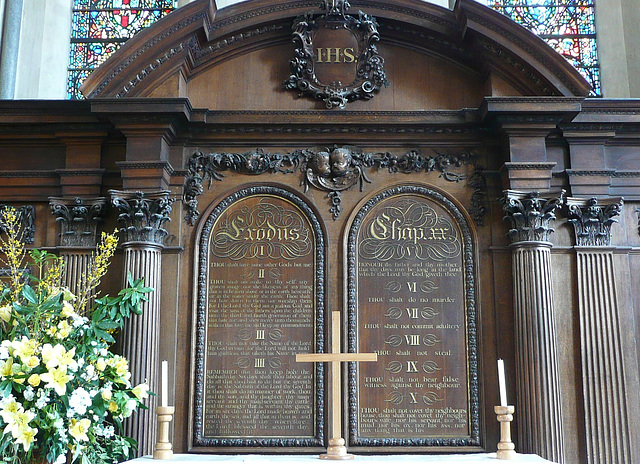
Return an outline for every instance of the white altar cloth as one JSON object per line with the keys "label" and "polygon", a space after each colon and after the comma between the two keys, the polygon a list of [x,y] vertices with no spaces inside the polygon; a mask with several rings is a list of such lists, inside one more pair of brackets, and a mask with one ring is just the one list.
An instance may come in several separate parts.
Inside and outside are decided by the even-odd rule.
{"label": "white altar cloth", "polygon": [[[172,461],[154,461],[151,456],[147,456],[128,461],[123,464],[149,464],[166,462],[212,464],[222,463],[227,464],[238,464],[242,463],[253,464],[265,464],[269,463],[286,464],[315,464],[319,462],[331,462],[329,461],[320,461],[317,455],[211,455],[189,454],[175,454]],[[441,464],[498,464],[505,461],[498,461],[495,453],[487,453],[485,454],[426,455],[356,455],[353,461],[342,461],[346,463],[352,462],[356,464],[395,464],[399,463],[410,464],[436,463]],[[518,454],[515,460],[510,460],[508,464],[551,464],[551,462],[536,455]]]}

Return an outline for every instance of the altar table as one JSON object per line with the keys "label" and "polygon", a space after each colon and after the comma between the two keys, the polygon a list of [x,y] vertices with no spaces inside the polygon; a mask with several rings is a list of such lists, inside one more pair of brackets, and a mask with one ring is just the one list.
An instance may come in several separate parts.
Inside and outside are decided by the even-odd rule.
{"label": "altar table", "polygon": [[[355,455],[354,460],[341,462],[359,464],[396,464],[400,463],[409,464],[437,463],[444,464],[551,464],[551,462],[536,455],[528,454],[518,454],[515,460],[496,460],[496,453],[480,454],[429,455]],[[210,455],[188,454],[175,454],[172,461],[154,461],[151,456],[147,456],[128,461],[123,464],[148,464],[168,462],[185,463],[214,464],[222,463],[227,464],[267,464],[271,463],[284,464],[313,464],[331,461],[320,461],[317,455]]]}

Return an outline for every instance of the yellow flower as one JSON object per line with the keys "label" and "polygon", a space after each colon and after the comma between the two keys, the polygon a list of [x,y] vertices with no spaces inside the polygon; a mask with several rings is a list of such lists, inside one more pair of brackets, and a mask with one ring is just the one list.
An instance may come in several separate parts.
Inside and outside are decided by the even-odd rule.
{"label": "yellow flower", "polygon": [[7,433],[11,432],[12,436],[17,439],[21,435],[23,430],[29,428],[28,426],[29,422],[37,415],[35,413],[28,411],[19,411],[12,415],[7,423],[4,432]]}
{"label": "yellow flower", "polygon": [[36,356],[31,356],[26,360],[25,365],[31,370],[38,366],[40,363],[40,361],[38,357]]}
{"label": "yellow flower", "polygon": [[15,438],[18,445],[22,444],[25,452],[29,450],[32,444],[36,439],[35,437],[38,430],[30,427],[25,427],[20,429],[17,434],[14,434],[14,438]]}
{"label": "yellow flower", "polygon": [[109,405],[108,406],[108,410],[113,413],[117,411],[118,409],[118,407],[115,401],[110,401]]}
{"label": "yellow flower", "polygon": [[130,378],[131,375],[128,369],[128,362],[126,358],[116,355],[107,361],[107,364],[111,366],[115,369],[116,373],[119,378],[114,380],[119,383],[126,384]]}
{"label": "yellow flower", "polygon": [[14,422],[16,414],[23,411],[22,405],[18,403],[15,399],[12,399],[6,403],[2,410],[0,410],[0,415],[5,423],[9,424]]}
{"label": "yellow flower", "polygon": [[141,401],[149,397],[148,393],[149,387],[150,386],[145,383],[143,383],[138,385],[132,389],[132,393]]}
{"label": "yellow flower", "polygon": [[54,336],[55,335],[57,331],[57,327],[53,326],[52,326],[46,330],[46,334],[52,336]]}
{"label": "yellow flower", "polygon": [[88,441],[89,439],[86,433],[89,429],[91,423],[89,419],[84,418],[80,420],[71,419],[69,433],[78,441]]}
{"label": "yellow flower", "polygon": [[61,314],[64,317],[68,317],[72,316],[75,312],[73,305],[71,305],[68,301],[64,301],[63,304]]}
{"label": "yellow flower", "polygon": [[46,382],[45,387],[54,389],[58,395],[63,396],[66,392],[66,385],[72,378],[66,374],[66,367],[59,367],[53,369],[48,372],[41,375],[40,377],[42,381]]}
{"label": "yellow flower", "polygon": [[104,371],[107,365],[104,359],[105,358],[99,358],[96,363],[96,368],[100,371]]}
{"label": "yellow flower", "polygon": [[14,350],[14,356],[19,356],[23,363],[31,356],[35,354],[38,347],[38,343],[37,340],[33,340],[23,336],[20,341],[16,340],[12,342],[12,346]]}
{"label": "yellow flower", "polygon": [[66,350],[63,345],[57,344],[54,346],[48,343],[43,345],[42,350],[42,359],[44,363],[48,370],[50,370],[56,367],[60,364],[60,359]]}
{"label": "yellow flower", "polygon": [[57,326],[58,331],[57,332],[56,336],[60,339],[64,339],[68,337],[71,332],[72,328],[66,320],[62,320]]}
{"label": "yellow flower", "polygon": [[65,352],[64,348],[59,358],[59,367],[70,367],[74,370],[77,366],[77,363],[74,358],[75,354],[75,347],[70,350]]}
{"label": "yellow flower", "polygon": [[13,358],[9,358],[5,361],[0,363],[0,378],[5,379],[5,378],[13,375],[13,369],[12,371],[13,363]]}
{"label": "yellow flower", "polygon": [[37,374],[32,374],[27,380],[29,384],[33,387],[37,387],[40,385],[41,381],[40,376]]}
{"label": "yellow flower", "polygon": [[7,305],[5,305],[0,307],[0,317],[3,321],[8,323],[11,319],[12,315],[12,310],[11,306]]}
{"label": "yellow flower", "polygon": [[101,392],[102,399],[106,401],[107,401],[111,400],[112,396],[112,390],[110,389],[106,389]]}

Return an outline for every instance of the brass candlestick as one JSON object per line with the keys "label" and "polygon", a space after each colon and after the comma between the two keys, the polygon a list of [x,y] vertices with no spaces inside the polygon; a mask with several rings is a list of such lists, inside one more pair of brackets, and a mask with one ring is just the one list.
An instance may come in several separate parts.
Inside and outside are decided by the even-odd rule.
{"label": "brass candlestick", "polygon": [[510,424],[513,419],[513,414],[515,411],[515,407],[511,405],[507,406],[495,406],[494,410],[497,415],[497,419],[500,423],[500,441],[497,447],[497,459],[506,460],[516,459],[515,446],[511,440]]}
{"label": "brass candlestick", "polygon": [[164,460],[170,460],[173,458],[172,445],[169,439],[169,425],[172,420],[176,407],[160,406],[156,408],[156,412],[158,424],[158,437],[153,454],[153,459]]}

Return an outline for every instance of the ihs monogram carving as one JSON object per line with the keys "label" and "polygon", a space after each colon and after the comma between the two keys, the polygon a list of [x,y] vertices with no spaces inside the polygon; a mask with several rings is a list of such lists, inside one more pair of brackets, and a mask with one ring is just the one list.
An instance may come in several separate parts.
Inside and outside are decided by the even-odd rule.
{"label": "ihs monogram carving", "polygon": [[[188,173],[185,179],[183,199],[187,213],[185,218],[188,224],[194,225],[199,215],[197,198],[203,191],[202,183],[207,180],[210,188],[213,180],[220,181],[224,178],[223,172],[228,170],[251,175],[274,173],[290,174],[299,171],[303,174],[302,184],[306,193],[310,187],[328,192],[331,204],[330,211],[334,220],[338,218],[342,210],[341,201],[341,192],[358,185],[362,192],[365,183],[373,182],[366,172],[370,169],[386,169],[392,173],[411,173],[439,171],[442,178],[450,182],[459,182],[468,178],[468,185],[474,189],[471,199],[470,213],[478,225],[482,225],[483,216],[486,211],[486,183],[482,174],[482,169],[477,163],[478,155],[473,152],[463,152],[455,154],[437,153],[433,155],[423,155],[417,150],[412,150],[399,156],[388,152],[374,153],[365,153],[358,147],[346,145],[339,147],[313,147],[284,154],[269,154],[260,149],[244,153],[209,153],[195,152],[187,162]],[[452,170],[463,165],[474,165],[474,172],[469,178],[466,173],[456,172]]]}
{"label": "ihs monogram carving", "polygon": [[164,228],[164,224],[171,220],[169,216],[172,210],[171,205],[175,199],[169,197],[169,191],[164,191],[148,193],[140,192],[130,192],[110,190],[113,206],[119,210],[118,222],[123,225],[121,231],[124,238],[124,243],[131,242],[143,242],[162,245],[168,233]]}
{"label": "ihs monogram carving", "polygon": [[507,234],[511,239],[512,243],[531,241],[540,241],[549,242],[550,234],[555,231],[551,226],[552,221],[556,219],[555,212],[563,201],[564,191],[558,192],[558,195],[550,198],[542,197],[540,193],[536,191],[532,192],[523,192],[507,190],[504,197],[501,199],[504,211],[508,214],[503,218],[510,221],[512,227]]}
{"label": "ihs monogram carving", "polygon": [[598,199],[594,198],[587,199],[567,198],[568,214],[568,221],[573,225],[576,237],[576,246],[611,246],[611,226],[618,220],[614,218],[620,215],[622,207],[622,199],[618,198],[612,199],[600,200],[600,205]]}
{"label": "ihs monogram carving", "polygon": [[374,18],[360,11],[357,18],[345,13],[350,6],[347,0],[324,0],[319,7],[327,12],[322,17],[317,17],[311,12],[297,18],[293,25],[293,41],[296,45],[295,57],[290,60],[291,75],[284,85],[286,89],[299,91],[299,96],[308,95],[323,101],[327,108],[344,108],[348,102],[360,99],[370,99],[383,86],[389,86],[384,69],[384,59],[379,55],[375,43],[379,41],[378,24]]}
{"label": "ihs monogram carving", "polygon": [[56,222],[61,223],[60,245],[65,246],[92,247],[96,245],[96,234],[98,222],[102,221],[106,213],[106,198],[95,198],[85,199],[77,197],[75,198],[57,198],[53,197],[49,199],[51,211],[56,217]]}

